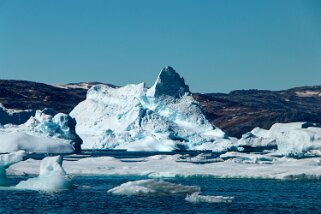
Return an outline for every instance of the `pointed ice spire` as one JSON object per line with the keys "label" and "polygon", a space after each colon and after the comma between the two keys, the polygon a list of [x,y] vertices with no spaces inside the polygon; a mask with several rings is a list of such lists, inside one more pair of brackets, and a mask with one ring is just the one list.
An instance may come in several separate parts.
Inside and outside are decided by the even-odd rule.
{"label": "pointed ice spire", "polygon": [[164,68],[163,68],[158,76],[157,80],[156,81],[153,86],[149,89],[148,88],[147,95],[150,96],[157,97],[166,96],[170,96],[175,98],[179,98],[186,94],[190,94],[189,87],[185,83],[184,78],[180,77],[180,76],[172,67],[168,66]]}

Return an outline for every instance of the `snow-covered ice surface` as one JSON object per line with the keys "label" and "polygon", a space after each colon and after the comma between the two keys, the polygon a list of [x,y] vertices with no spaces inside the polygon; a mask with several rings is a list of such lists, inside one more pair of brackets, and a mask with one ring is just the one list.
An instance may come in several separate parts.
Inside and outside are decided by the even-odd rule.
{"label": "snow-covered ice surface", "polygon": [[72,187],[71,183],[71,179],[69,178],[68,177],[65,171],[62,166],[62,157],[60,156],[56,156],[54,157],[47,157],[42,160],[40,164],[40,168],[39,175],[38,177],[27,179],[29,180],[21,181],[18,185],[17,183],[16,188],[21,189],[31,190],[46,191],[57,191],[70,189]]}
{"label": "snow-covered ice surface", "polygon": [[[118,159],[110,157],[84,158],[77,161],[64,161],[64,167],[67,173],[71,175],[120,175],[124,176],[133,175],[145,176],[151,178],[174,177],[196,177],[231,178],[245,178],[268,179],[321,179],[321,158],[316,157],[312,158],[296,159],[285,157],[279,158],[268,155],[248,154],[232,152],[222,155],[221,161],[216,161],[201,164],[190,162],[186,162],[176,161],[182,159],[181,155],[161,155],[144,158],[132,158],[129,162],[124,159]],[[8,168],[7,173],[11,175],[37,174],[40,161],[31,159],[15,164]]]}
{"label": "snow-covered ice surface", "polygon": [[242,146],[246,145],[254,147],[259,146],[269,146],[273,145],[277,146],[277,151],[275,151],[278,155],[283,155],[299,157],[310,156],[321,156],[321,126],[318,124],[303,122],[296,122],[294,123],[277,123],[272,126],[269,130],[258,128],[253,129],[252,131],[243,135],[241,139],[237,141],[238,146]]}
{"label": "snow-covered ice surface", "polygon": [[159,181],[151,179],[146,180],[130,181],[113,188],[107,191],[110,193],[118,195],[132,195],[155,196],[178,195],[183,195],[192,194],[200,191],[200,188],[195,186],[186,186],[178,184],[176,184],[161,180]]}
{"label": "snow-covered ice surface", "polygon": [[133,84],[118,88],[115,88],[104,85],[96,85],[89,89],[86,100],[77,105],[70,114],[77,122],[76,130],[84,142],[82,148],[89,149],[104,149],[109,148],[125,149],[133,151],[170,151],[178,149],[209,149],[217,151],[224,151],[231,147],[235,140],[230,138],[220,129],[211,125],[204,115],[200,106],[192,97],[188,87],[180,76],[170,67],[166,67],[160,73],[154,85],[148,89],[144,83],[135,85]]}
{"label": "snow-covered ice surface", "polygon": [[27,152],[46,153],[71,153],[80,148],[82,141],[76,133],[75,130],[76,121],[68,115],[60,113],[54,115],[47,109],[43,111],[36,111],[35,116],[30,117],[28,121],[23,124],[19,125],[8,124],[0,127],[0,152],[3,153],[24,150]]}

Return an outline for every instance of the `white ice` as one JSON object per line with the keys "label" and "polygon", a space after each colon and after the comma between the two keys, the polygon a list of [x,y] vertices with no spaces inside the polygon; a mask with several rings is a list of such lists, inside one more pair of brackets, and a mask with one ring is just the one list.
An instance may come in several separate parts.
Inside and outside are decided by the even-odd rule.
{"label": "white ice", "polygon": [[84,141],[82,148],[91,149],[126,149],[134,151],[142,150],[147,151],[170,151],[180,149],[209,149],[217,151],[227,150],[233,145],[234,139],[229,138],[223,131],[218,128],[213,126],[206,118],[198,102],[194,100],[188,88],[183,79],[171,67],[166,67],[160,73],[153,87],[149,89],[143,83],[135,85],[133,84],[118,88],[115,88],[104,85],[96,85],[89,89],[86,100],[77,105],[70,114],[77,122],[76,131]]}
{"label": "white ice", "polygon": [[149,180],[143,180],[131,181],[124,183],[107,191],[110,193],[118,195],[155,196],[166,196],[179,195],[186,196],[185,200],[192,203],[225,203],[233,201],[234,197],[212,196],[208,196],[200,195],[200,191],[201,191],[200,187],[194,186],[187,186],[179,184],[176,184],[161,180],[147,179]]}
{"label": "white ice", "polygon": [[36,115],[31,117],[28,121],[23,124],[19,125],[8,124],[0,127],[0,152],[3,153],[12,152],[20,150],[24,150],[28,152],[45,153],[72,153],[80,146],[81,140],[75,132],[75,121],[68,115],[60,113],[53,116],[42,111],[36,111]]}
{"label": "white ice", "polygon": [[60,156],[56,156],[54,157],[47,157],[42,160],[40,164],[40,168],[39,175],[38,177],[27,179],[29,180],[21,181],[18,185],[17,183],[16,188],[21,189],[29,190],[48,191],[57,191],[70,189],[72,187],[71,180],[67,175],[63,167],[62,166],[62,157]]}
{"label": "white ice", "polygon": [[12,133],[5,133],[0,135],[0,152],[4,153],[7,152],[11,152],[20,150],[24,150],[28,152],[45,153],[71,153],[74,151],[72,146],[70,145],[69,141],[52,139],[44,136],[36,136],[28,134],[24,132],[14,132]]}
{"label": "white ice", "polygon": [[231,203],[234,199],[234,197],[216,196],[210,196],[200,195],[200,193],[198,192],[186,196],[185,200],[192,203]]}
{"label": "white ice", "polygon": [[258,146],[265,146],[276,145],[278,148],[276,152],[281,155],[297,156],[299,157],[320,155],[321,145],[321,127],[317,124],[310,123],[304,122],[297,122],[293,123],[277,123],[272,126],[269,130],[265,130],[260,128],[253,129],[250,133],[244,134],[242,138],[237,142],[238,146],[247,145],[255,147]]}
{"label": "white ice", "polygon": [[6,169],[12,165],[23,160],[24,155],[25,157],[25,152],[23,151],[19,151],[15,152],[7,154],[0,154],[0,186],[5,185],[9,184],[8,183],[6,172]]}
{"label": "white ice", "polygon": [[150,179],[146,180],[130,181],[113,188],[107,191],[110,193],[118,195],[133,195],[154,196],[158,196],[179,195],[185,195],[194,193],[200,191],[200,188],[195,186],[186,186],[172,183],[160,180],[161,181]]}
{"label": "white ice", "polygon": [[[203,159],[201,164],[190,161],[180,161],[187,158],[180,155],[161,155],[143,158],[134,158],[129,160],[132,162],[123,161],[127,159],[118,159],[110,157],[84,158],[77,161],[64,161],[64,167],[67,173],[71,175],[121,175],[126,176],[131,175],[146,176],[150,178],[175,177],[177,176],[182,177],[201,177],[230,178],[245,178],[268,179],[321,179],[321,158],[316,157],[303,159],[295,159],[286,157],[278,158],[268,154],[264,155],[254,154],[249,155],[242,153],[237,153],[233,152],[222,155],[222,157],[212,161],[207,162]],[[36,174],[38,173],[37,169],[41,161],[29,159],[15,164],[8,168],[7,173],[13,175]]]}

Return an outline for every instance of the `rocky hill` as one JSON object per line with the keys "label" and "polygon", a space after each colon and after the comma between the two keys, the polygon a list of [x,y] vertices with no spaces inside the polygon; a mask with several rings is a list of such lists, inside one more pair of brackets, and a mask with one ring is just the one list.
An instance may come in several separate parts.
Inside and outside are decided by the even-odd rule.
{"label": "rocky hill", "polygon": [[[321,86],[309,86],[280,91],[254,90],[243,90],[233,91],[227,94],[219,93],[212,93],[206,94],[194,93],[193,96],[201,105],[206,115],[211,122],[229,134],[230,136],[239,137],[244,133],[256,127],[269,128],[276,122],[289,122],[304,121],[321,123]],[[80,102],[85,99],[88,88],[89,88],[97,82],[85,83],[76,83],[61,85],[50,85],[28,81],[6,80],[0,80],[0,101],[6,108],[23,110],[28,109],[34,110],[48,108],[52,108],[59,112],[68,113]]]}
{"label": "rocky hill", "polygon": [[200,102],[210,121],[225,131],[231,136],[240,137],[244,133],[251,130],[255,127],[259,127],[267,129],[277,122],[294,122],[303,121],[321,123],[321,86],[308,86],[306,87],[301,87],[280,91],[254,90],[243,90],[233,91],[228,94],[219,93],[201,94],[194,94],[195,99]]}
{"label": "rocky hill", "polygon": [[87,91],[92,85],[98,84],[98,82],[80,83],[74,83],[59,85],[48,85],[46,84],[28,81],[8,80],[0,80],[0,103],[5,107],[9,109],[15,109],[22,110],[29,109],[34,110],[47,108],[51,108],[59,112],[65,113],[69,113],[77,104],[85,99]]}

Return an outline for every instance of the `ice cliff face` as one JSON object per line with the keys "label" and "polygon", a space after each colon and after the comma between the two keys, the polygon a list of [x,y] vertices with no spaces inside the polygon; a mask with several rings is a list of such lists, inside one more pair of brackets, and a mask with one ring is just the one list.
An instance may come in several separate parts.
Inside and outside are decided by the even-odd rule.
{"label": "ice cliff face", "polygon": [[82,148],[93,149],[101,149],[112,148],[134,150],[165,151],[169,151],[177,149],[203,149],[224,150],[232,145],[232,141],[224,132],[210,124],[204,115],[198,103],[192,97],[188,87],[180,76],[170,67],[166,67],[160,73],[154,85],[148,89],[144,83],[135,85],[133,84],[118,88],[114,88],[103,85],[95,85],[88,91],[86,100],[81,103],[69,114],[77,120],[76,131],[84,141]]}

